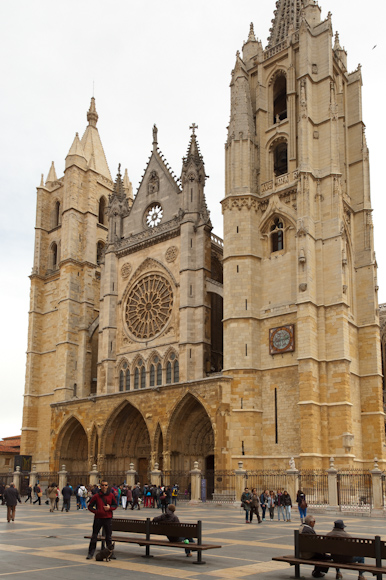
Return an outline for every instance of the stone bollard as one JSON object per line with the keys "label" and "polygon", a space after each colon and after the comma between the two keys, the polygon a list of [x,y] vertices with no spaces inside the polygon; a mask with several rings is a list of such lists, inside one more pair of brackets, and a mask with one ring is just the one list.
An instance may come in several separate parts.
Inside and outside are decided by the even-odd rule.
{"label": "stone bollard", "polygon": [[159,465],[157,462],[154,464],[154,468],[151,472],[151,479],[150,483],[157,486],[157,487],[161,485],[161,477],[162,473],[160,469],[159,471]]}
{"label": "stone bollard", "polygon": [[239,460],[238,464],[238,468],[235,472],[235,506],[240,505],[241,497],[242,493],[243,493],[246,486],[246,479],[247,471],[243,467],[243,462]]}
{"label": "stone bollard", "polygon": [[127,472],[126,470],[126,482],[129,487],[130,485],[132,489],[136,483],[136,477],[137,473],[135,469],[134,468],[134,464],[132,463],[130,463],[130,468]]}
{"label": "stone bollard", "polygon": [[37,481],[37,474],[36,467],[34,464],[32,467],[32,470],[29,475],[29,484],[32,488],[32,491]]}
{"label": "stone bollard", "polygon": [[190,471],[191,477],[191,495],[190,504],[198,504],[201,500],[201,471],[198,466],[197,460],[194,464],[194,468]]}
{"label": "stone bollard", "polygon": [[382,472],[378,466],[378,459],[374,457],[374,468],[371,472],[372,476],[372,488],[373,504],[372,515],[379,516],[383,516],[383,502],[382,479]]}
{"label": "stone bollard", "polygon": [[18,466],[17,465],[16,470],[13,474],[13,482],[15,486],[15,487],[20,493],[21,489],[21,477],[20,466]]}
{"label": "stone bollard", "polygon": [[60,492],[67,483],[67,479],[68,473],[65,465],[62,465],[61,471],[58,472],[59,482],[59,486]]}
{"label": "stone bollard", "polygon": [[97,464],[93,464],[92,466],[92,470],[89,473],[89,485],[93,487],[98,484],[99,480],[99,473],[97,468]]}
{"label": "stone bollard", "polygon": [[338,485],[337,476],[338,472],[334,464],[334,459],[332,456],[330,459],[330,467],[327,471],[328,475],[328,504],[327,509],[334,510],[338,509]]}

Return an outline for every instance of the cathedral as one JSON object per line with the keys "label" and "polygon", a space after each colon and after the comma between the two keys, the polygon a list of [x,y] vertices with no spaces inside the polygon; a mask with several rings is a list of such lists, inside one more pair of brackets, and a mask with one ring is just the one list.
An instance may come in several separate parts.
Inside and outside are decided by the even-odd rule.
{"label": "cathedral", "polygon": [[302,469],[326,469],[332,456],[338,468],[369,469],[377,456],[381,469],[386,468],[385,433],[377,278],[369,181],[369,158],[361,107],[361,70],[347,71],[347,54],[333,30],[330,12],[324,20],[316,0],[277,0],[267,45],[264,49],[251,24],[248,39],[236,56],[230,86],[231,113],[225,150],[225,189],[223,201],[224,241],[214,234],[205,197],[206,170],[194,123],[178,178],[162,154],[162,137],[153,126],[152,152],[135,196],[126,169],[112,179],[97,126],[98,117],[94,97],[87,114],[88,125],[81,139],[77,133],[66,157],[64,175],[58,178],[53,164],[37,190],[35,249],[31,283],[27,363],[21,450],[40,471],[58,471],[64,463],[69,473],[88,473],[95,464],[100,474],[124,474],[132,463],[141,481],[148,480],[155,467],[168,474],[188,473],[196,460],[204,474],[223,472],[233,471],[241,460],[246,470],[285,470],[292,456]]}

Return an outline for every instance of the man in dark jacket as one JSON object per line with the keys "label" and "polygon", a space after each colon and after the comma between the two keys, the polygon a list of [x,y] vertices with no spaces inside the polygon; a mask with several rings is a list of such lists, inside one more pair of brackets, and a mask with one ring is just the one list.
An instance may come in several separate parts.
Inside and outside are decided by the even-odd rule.
{"label": "man in dark jacket", "polygon": [[7,506],[7,519],[8,523],[15,520],[15,514],[17,502],[21,503],[21,500],[19,492],[15,487],[14,483],[11,483],[9,488],[6,488],[3,495]]}
{"label": "man in dark jacket", "polygon": [[[343,529],[346,527],[343,520],[339,519],[334,522],[334,527],[332,531],[327,534],[327,536],[342,537],[353,537]],[[332,560],[338,563],[360,563],[364,564],[364,558],[359,556],[352,557],[350,556],[345,556],[337,554],[331,554]],[[339,568],[336,568],[336,579],[338,580],[343,578]],[[364,576],[360,571],[358,578],[358,580],[365,580]]]}
{"label": "man in dark jacket", "polygon": [[65,509],[67,513],[70,509],[70,504],[71,498],[73,491],[72,492],[72,487],[67,483],[62,490],[63,503],[61,512]]}
{"label": "man in dark jacket", "polygon": [[[307,515],[304,522],[300,528],[300,533],[307,534],[316,534],[314,529],[315,523],[315,518],[311,515]],[[331,557],[325,554],[321,553],[303,552],[299,555],[304,559],[321,560],[331,560]],[[323,567],[315,566],[312,576],[315,578],[322,578],[328,571],[329,567]]]}
{"label": "man in dark jacket", "polygon": [[95,552],[98,534],[101,528],[103,529],[107,547],[111,550],[112,544],[112,522],[113,512],[117,507],[117,503],[114,495],[108,488],[108,484],[106,481],[102,481],[100,491],[91,498],[88,505],[88,509],[94,514],[94,519],[92,535],[89,546],[88,554],[86,559],[91,559]]}
{"label": "man in dark jacket", "polygon": [[[152,519],[153,522],[158,522],[162,523],[169,524],[179,523],[179,518],[175,514],[176,507],[173,503],[167,506],[166,512]],[[178,542],[186,542],[187,539],[190,543],[194,543],[193,538],[185,538],[179,537],[167,536],[168,540],[173,543]],[[187,557],[192,557],[191,549],[186,548],[185,551]]]}

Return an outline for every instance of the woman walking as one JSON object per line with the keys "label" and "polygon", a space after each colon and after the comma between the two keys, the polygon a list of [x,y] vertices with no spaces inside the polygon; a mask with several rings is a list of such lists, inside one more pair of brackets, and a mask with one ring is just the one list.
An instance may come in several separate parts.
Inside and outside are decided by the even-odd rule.
{"label": "woman walking", "polygon": [[300,516],[301,522],[303,524],[307,514],[307,506],[306,499],[305,495],[301,489],[299,489],[297,493],[297,495],[296,500],[298,504],[298,508]]}
{"label": "woman walking", "polygon": [[252,497],[251,502],[251,511],[250,520],[252,523],[253,515],[254,514],[255,514],[257,518],[258,522],[259,525],[262,521],[259,514],[259,496],[258,496],[256,488],[253,488],[251,493]]}
{"label": "woman walking", "polygon": [[36,483],[33,489],[34,492],[36,497],[35,501],[32,503],[34,504],[38,502],[39,505],[41,505],[41,501],[42,493],[40,486]]}
{"label": "woman walking", "polygon": [[290,522],[291,520],[291,515],[292,501],[290,496],[287,491],[288,490],[284,490],[281,500],[283,507],[284,505],[285,515],[285,521]]}
{"label": "woman walking", "polygon": [[241,497],[241,505],[245,511],[245,513],[246,523],[250,523],[252,519],[251,503],[252,501],[252,494],[250,493],[248,488],[245,488],[245,489]]}

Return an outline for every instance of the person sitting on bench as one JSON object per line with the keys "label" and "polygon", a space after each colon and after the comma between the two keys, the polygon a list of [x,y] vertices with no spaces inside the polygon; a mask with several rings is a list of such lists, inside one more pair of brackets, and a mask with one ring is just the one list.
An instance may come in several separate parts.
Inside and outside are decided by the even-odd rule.
{"label": "person sitting on bench", "polygon": [[[300,533],[305,534],[316,534],[314,529],[315,523],[315,518],[311,515],[307,515],[303,523],[300,528]],[[321,553],[305,552],[301,552],[300,557],[304,559],[315,560],[331,560],[331,557],[325,554]],[[315,567],[311,575],[315,578],[322,578],[327,573],[329,568],[325,567],[315,566]]]}
{"label": "person sitting on bench", "polygon": [[[167,506],[166,512],[152,519],[153,522],[170,523],[172,524],[179,523],[179,519],[175,514],[176,507],[173,503]],[[186,538],[166,536],[171,543],[184,542],[188,540],[190,544],[195,542],[192,538]],[[186,548],[185,551],[187,557],[193,557],[190,549]]]}
{"label": "person sitting on bench", "polygon": [[[326,534],[328,536],[343,537],[353,537],[343,529],[346,527],[343,520],[339,519],[334,522],[334,527],[332,531]],[[338,563],[360,563],[364,564],[364,558],[359,556],[345,556],[337,554],[331,554],[332,560]],[[339,580],[343,578],[343,576],[339,568],[336,568],[336,580]],[[358,578],[358,580],[365,580],[364,576],[360,571]]]}

